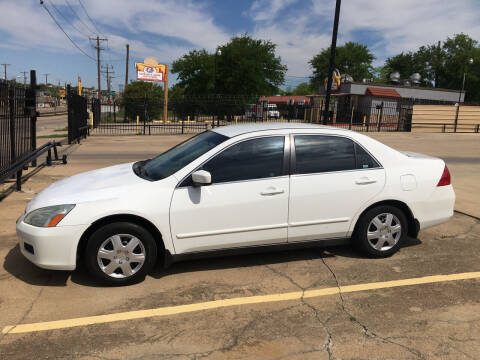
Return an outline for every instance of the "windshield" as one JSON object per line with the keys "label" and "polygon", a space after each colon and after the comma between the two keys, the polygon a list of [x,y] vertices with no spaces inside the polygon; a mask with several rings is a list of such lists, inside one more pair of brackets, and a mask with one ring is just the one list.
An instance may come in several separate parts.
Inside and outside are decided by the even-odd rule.
{"label": "windshield", "polygon": [[163,179],[171,175],[211,149],[229,138],[212,131],[206,131],[178,145],[164,153],[150,160],[138,162],[134,166],[134,172],[138,175],[153,181]]}

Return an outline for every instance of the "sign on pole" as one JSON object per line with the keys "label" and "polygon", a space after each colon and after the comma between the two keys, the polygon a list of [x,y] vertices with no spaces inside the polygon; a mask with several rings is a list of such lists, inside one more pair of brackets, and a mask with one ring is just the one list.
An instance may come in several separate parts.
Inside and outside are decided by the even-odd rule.
{"label": "sign on pole", "polygon": [[162,64],[158,64],[158,61],[154,58],[150,57],[145,59],[143,63],[137,62],[135,64],[137,75],[137,80],[141,81],[160,82],[164,82],[164,100],[163,119],[166,123],[168,112],[168,65]]}
{"label": "sign on pole", "polygon": [[80,75],[78,75],[78,95],[82,96],[82,83]]}
{"label": "sign on pole", "polygon": [[[165,75],[166,65],[160,64],[153,64],[149,63],[135,63],[137,74],[137,80],[142,81],[165,82]],[[146,59],[145,61],[150,60]]]}

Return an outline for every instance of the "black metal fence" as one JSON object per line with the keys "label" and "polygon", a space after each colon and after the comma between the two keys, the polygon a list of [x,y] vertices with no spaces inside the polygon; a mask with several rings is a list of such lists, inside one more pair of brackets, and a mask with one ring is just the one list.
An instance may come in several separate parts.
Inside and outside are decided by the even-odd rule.
{"label": "black metal fence", "polygon": [[87,109],[87,99],[71,91],[70,86],[67,86],[68,119],[68,143],[79,142],[81,138],[86,138],[89,132],[89,127],[87,123],[89,116]]}
{"label": "black metal fence", "polygon": [[[314,100],[310,103],[290,104],[274,104],[262,101],[260,96],[223,96],[209,97],[179,96],[169,100],[167,119],[163,118],[163,99],[154,100],[146,98],[122,100],[108,104],[92,103],[92,110],[94,115],[92,135],[143,135],[197,133],[213,127],[232,124],[259,122],[290,122],[323,123],[323,102]],[[386,99],[359,104],[352,103],[350,98],[346,99],[337,98],[332,101],[327,122],[328,125],[360,131],[410,131],[413,102],[409,99],[399,101],[391,99]]]}
{"label": "black metal fence", "polygon": [[[410,131],[412,118],[412,112],[414,103],[414,99],[394,99],[385,98],[381,99],[368,99],[368,101],[361,103],[356,103],[348,101],[348,99],[338,99],[330,104],[328,114],[327,125],[363,132]],[[305,114],[305,121],[316,123],[323,123],[324,119],[324,105],[322,101],[307,106]]]}
{"label": "black metal fence", "polygon": [[164,120],[163,99],[142,98],[122,100],[100,105],[96,99],[92,104],[93,118],[93,126],[92,135],[147,135],[197,133],[213,127],[234,124],[258,122],[289,122],[326,124],[331,126],[364,132],[412,131],[412,117],[414,105],[453,105],[452,102],[433,101],[404,98],[378,98],[347,95],[334,97],[329,105],[328,118],[324,120],[324,97],[314,96],[301,103],[278,103],[262,101],[262,96],[176,96],[169,99],[168,114]]}
{"label": "black metal fence", "polygon": [[[31,77],[32,81],[29,87],[13,82],[8,82],[4,80],[0,80],[0,179],[3,179],[5,174],[9,173],[12,166],[22,160],[28,157],[36,148],[36,104],[35,89],[36,85],[35,78],[35,72],[31,71]],[[36,165],[34,160],[32,165]]]}

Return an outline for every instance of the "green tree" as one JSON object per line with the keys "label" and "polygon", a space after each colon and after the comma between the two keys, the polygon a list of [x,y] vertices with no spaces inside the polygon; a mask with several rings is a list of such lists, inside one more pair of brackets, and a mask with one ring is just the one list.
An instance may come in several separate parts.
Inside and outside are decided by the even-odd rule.
{"label": "green tree", "polygon": [[[336,48],[335,64],[335,68],[339,70],[342,74],[346,73],[352,76],[355,81],[360,81],[364,78],[370,78],[374,76],[374,69],[372,65],[373,61],[375,58],[366,45],[353,42],[348,42]],[[312,58],[309,63],[313,70],[313,75],[311,81],[311,87],[314,89],[319,89],[324,83],[324,79],[328,76],[328,72],[330,56],[330,47],[323,50]]]}
{"label": "green tree", "polygon": [[284,83],[287,67],[281,63],[281,57],[275,56],[276,45],[269,41],[253,39],[247,35],[232,38],[230,42],[220,48],[222,53],[218,60],[218,74],[217,87],[221,94],[262,95],[272,95],[278,93],[278,87]]}
{"label": "green tree", "polygon": [[185,95],[205,95],[213,93],[214,56],[204,49],[202,50],[193,50],[173,62],[171,72],[178,75],[178,87],[183,89]]}
{"label": "green tree", "polygon": [[[466,97],[466,101],[480,101],[480,50],[478,42],[465,34],[458,34],[453,37],[448,39],[442,44],[439,43],[420,47],[417,51],[413,52],[402,53],[389,58],[385,61],[385,65],[379,70],[380,76],[379,81],[390,82],[390,74],[395,71],[399,72],[402,79],[408,79],[413,73],[418,72],[421,76],[421,81],[420,86],[433,87],[438,87],[452,89],[461,89],[464,70],[466,75],[465,83]],[[471,65],[469,59],[474,59]]]}
{"label": "green tree", "polygon": [[419,85],[427,87],[438,86],[438,77],[444,62],[445,57],[445,53],[443,49],[437,45],[430,45],[426,46],[422,46],[415,52],[410,52],[402,53],[386,59],[385,64],[379,71],[380,75],[380,81],[385,82],[391,82],[390,74],[394,72],[398,72],[401,79],[409,79],[412,74],[419,73],[421,77],[421,81]]}
{"label": "green tree", "polygon": [[295,87],[292,92],[293,95],[309,95],[314,93],[315,92],[312,88],[309,83],[305,82],[302,82]]}
{"label": "green tree", "polygon": [[124,107],[126,116],[130,121],[135,121],[137,114],[143,122],[145,120],[149,121],[161,117],[163,109],[163,89],[161,85],[158,85],[152,82],[147,82],[135,81],[128,84],[124,91],[121,103]]}
{"label": "green tree", "polygon": [[[442,60],[442,65],[438,72],[438,87],[454,89],[461,89],[464,70],[465,72],[465,79],[466,101],[480,101],[480,49],[477,41],[464,34],[457,34],[452,38],[448,38],[443,44],[442,49],[444,53]],[[474,61],[471,65],[469,61],[471,59]]]}
{"label": "green tree", "polygon": [[254,39],[247,35],[234,37],[225,45],[219,47],[221,55],[210,54],[205,50],[194,50],[172,63],[172,73],[178,74],[179,84],[185,91],[185,95],[203,95],[214,94],[214,80],[215,58],[216,56],[216,94],[234,95],[251,95],[255,94],[270,95],[277,93],[279,85],[283,84],[287,67],[281,63],[281,58],[275,55],[276,45],[268,41]]}

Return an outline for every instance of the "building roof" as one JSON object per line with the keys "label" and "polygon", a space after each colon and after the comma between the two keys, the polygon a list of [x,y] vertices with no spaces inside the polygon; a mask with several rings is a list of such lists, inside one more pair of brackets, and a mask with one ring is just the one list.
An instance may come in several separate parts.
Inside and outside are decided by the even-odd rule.
{"label": "building roof", "polygon": [[366,91],[365,95],[370,96],[378,97],[397,98],[401,98],[401,95],[394,89],[389,89],[372,87],[368,87]]}
{"label": "building roof", "polygon": [[286,95],[284,96],[268,96],[262,97],[258,100],[261,101],[268,101],[272,103],[286,103],[290,100],[292,100],[296,103],[302,100],[306,102],[304,103],[309,103],[310,99],[306,96],[302,95]]}
{"label": "building roof", "polygon": [[374,83],[376,82],[367,83],[355,81],[349,83],[349,84],[364,85],[368,86],[391,87],[397,88],[414,89],[423,90],[438,91],[455,92],[459,94],[460,90],[441,88],[426,87],[414,86],[410,86],[397,84],[383,83]]}
{"label": "building roof", "polygon": [[235,125],[226,126],[218,127],[211,130],[228,137],[232,137],[252,132],[273,130],[292,129],[318,129],[337,130],[341,130],[338,128],[314,124],[302,123],[284,123],[267,122],[263,123],[255,123]]}

